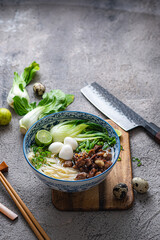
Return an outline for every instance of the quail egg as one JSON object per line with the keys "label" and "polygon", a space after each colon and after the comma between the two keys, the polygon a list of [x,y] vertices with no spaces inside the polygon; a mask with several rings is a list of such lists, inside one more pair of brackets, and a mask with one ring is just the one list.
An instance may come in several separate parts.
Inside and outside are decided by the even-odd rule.
{"label": "quail egg", "polygon": [[128,188],[126,184],[124,183],[120,183],[116,185],[113,189],[113,194],[117,199],[121,199],[120,200],[125,198],[127,194],[128,190]]}
{"label": "quail egg", "polygon": [[147,191],[149,187],[149,185],[147,181],[146,180],[139,177],[136,177],[132,179],[132,185],[135,190],[140,193],[144,193],[147,192]]}
{"label": "quail egg", "polygon": [[45,86],[43,84],[39,83],[36,83],[33,85],[33,89],[36,94],[40,96],[44,94],[45,90]]}

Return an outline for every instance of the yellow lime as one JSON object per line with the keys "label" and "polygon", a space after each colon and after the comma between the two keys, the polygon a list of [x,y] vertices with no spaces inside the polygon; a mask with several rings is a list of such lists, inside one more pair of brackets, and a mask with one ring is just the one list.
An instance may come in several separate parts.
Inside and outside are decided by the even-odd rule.
{"label": "yellow lime", "polygon": [[4,108],[0,108],[0,125],[6,125],[10,123],[8,122],[10,122],[12,117],[11,113],[8,109]]}
{"label": "yellow lime", "polygon": [[118,136],[119,138],[122,134],[121,131],[117,129],[114,129]]}
{"label": "yellow lime", "polygon": [[46,130],[39,130],[36,135],[35,137],[35,141],[37,145],[42,146],[47,146],[51,144],[52,142],[52,136],[50,132]]}

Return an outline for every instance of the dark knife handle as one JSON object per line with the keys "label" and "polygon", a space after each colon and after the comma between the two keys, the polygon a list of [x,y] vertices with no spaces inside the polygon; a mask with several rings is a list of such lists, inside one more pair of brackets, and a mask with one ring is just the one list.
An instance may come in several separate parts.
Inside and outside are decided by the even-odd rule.
{"label": "dark knife handle", "polygon": [[145,128],[150,136],[154,138],[157,143],[160,144],[160,128],[153,123],[149,123],[145,125]]}

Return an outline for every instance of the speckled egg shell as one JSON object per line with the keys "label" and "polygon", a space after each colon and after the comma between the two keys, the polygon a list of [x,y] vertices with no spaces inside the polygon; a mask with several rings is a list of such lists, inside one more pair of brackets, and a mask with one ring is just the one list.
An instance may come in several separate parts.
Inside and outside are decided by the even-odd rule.
{"label": "speckled egg shell", "polygon": [[149,190],[149,185],[147,181],[146,180],[139,177],[136,177],[132,179],[132,185],[135,190],[140,193],[144,193],[147,192],[148,188]]}

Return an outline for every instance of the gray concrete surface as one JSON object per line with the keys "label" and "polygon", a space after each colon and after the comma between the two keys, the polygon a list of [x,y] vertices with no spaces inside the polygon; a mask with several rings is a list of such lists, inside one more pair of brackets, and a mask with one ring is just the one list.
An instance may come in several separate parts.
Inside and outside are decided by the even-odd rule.
{"label": "gray concrete surface", "polygon": [[[14,71],[20,72],[35,59],[40,65],[40,71],[36,78],[27,88],[32,100],[37,100],[33,94],[32,86],[35,81],[40,81],[46,85],[47,90],[59,88],[67,93],[75,94],[75,102],[67,109],[86,111],[104,117],[101,113],[90,104],[80,93],[80,89],[88,83],[96,81],[102,85],[147,120],[152,121],[160,126],[160,113],[159,109],[160,103],[160,1],[151,0],[133,1],[129,0],[91,1],[78,0],[58,1],[28,1],[7,1],[0,0],[0,107],[8,107],[6,98],[11,87]],[[117,239],[122,240],[130,239],[147,240],[160,240],[160,163],[160,147],[141,129],[135,129],[130,133],[131,149],[132,156],[139,157],[142,161],[142,166],[138,167],[133,162],[133,176],[143,177],[149,181],[150,187],[149,192],[143,195],[135,194],[135,200],[132,208],[125,211],[83,212],[64,212],[56,210],[51,201],[51,190],[44,185],[33,174],[24,159],[22,148],[23,138],[20,133],[18,123],[19,117],[11,110],[13,118],[9,126],[0,127],[0,161],[5,160],[9,167],[9,173],[5,174],[7,178],[48,234],[54,240],[92,240],[113,240]],[[0,213],[0,240],[20,240],[37,239],[2,185],[0,183],[0,202],[3,203],[19,215],[18,221],[12,222]]]}

